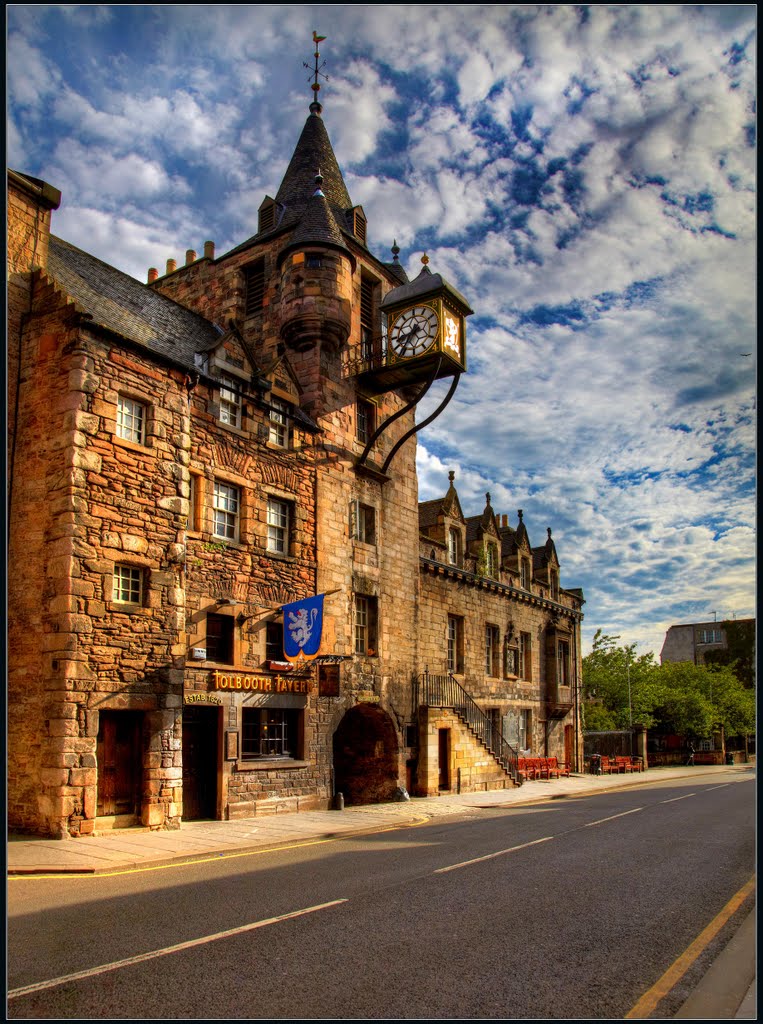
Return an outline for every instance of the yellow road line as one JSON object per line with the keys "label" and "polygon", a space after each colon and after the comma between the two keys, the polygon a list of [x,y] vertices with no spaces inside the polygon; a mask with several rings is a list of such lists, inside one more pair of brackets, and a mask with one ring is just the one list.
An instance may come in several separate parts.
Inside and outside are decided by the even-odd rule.
{"label": "yellow road line", "polygon": [[219,852],[189,860],[176,859],[165,864],[150,865],[106,871],[98,870],[87,871],[57,872],[50,874],[31,872],[20,874],[8,874],[7,882],[51,880],[82,879],[91,880],[140,873],[173,869],[260,855],[325,844],[335,843],[410,827],[416,827],[429,823],[431,819],[427,817],[412,821],[354,832],[347,832],[336,836],[312,839],[294,843],[284,840],[279,844],[261,848],[249,849],[231,853]]}
{"label": "yellow road line", "polygon": [[653,1012],[660,1001],[667,995],[693,964],[721,929],[739,908],[755,886],[755,876],[753,876],[731,899],[694,941],[677,959],[653,987],[645,993],[623,1019],[636,1018],[645,1019]]}

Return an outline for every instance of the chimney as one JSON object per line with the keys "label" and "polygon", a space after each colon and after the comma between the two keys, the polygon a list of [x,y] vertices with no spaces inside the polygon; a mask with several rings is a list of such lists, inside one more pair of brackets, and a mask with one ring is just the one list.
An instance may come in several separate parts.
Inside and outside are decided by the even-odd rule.
{"label": "chimney", "polygon": [[204,258],[210,259],[210,260],[214,259],[215,249],[215,243],[212,241],[206,241],[204,244]]}
{"label": "chimney", "polygon": [[506,514],[502,514],[501,517],[501,527],[503,528],[507,528],[508,526],[508,515]]}
{"label": "chimney", "polygon": [[186,258],[185,265],[187,266],[195,262],[197,254],[194,250],[190,249],[186,251]]}
{"label": "chimney", "polygon": [[176,269],[176,260],[172,258],[167,260],[166,267],[166,274],[172,274]]}
{"label": "chimney", "polygon": [[152,283],[153,281],[157,280],[158,276],[159,276],[158,269],[151,267],[148,271],[148,283]]}

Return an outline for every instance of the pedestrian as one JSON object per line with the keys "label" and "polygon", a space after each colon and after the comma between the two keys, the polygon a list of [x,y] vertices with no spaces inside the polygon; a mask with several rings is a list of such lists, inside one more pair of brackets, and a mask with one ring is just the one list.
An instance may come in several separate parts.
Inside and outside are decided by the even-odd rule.
{"label": "pedestrian", "polygon": [[695,749],[693,743],[690,742],[688,746],[688,756],[686,762],[687,766],[694,766],[694,761]]}

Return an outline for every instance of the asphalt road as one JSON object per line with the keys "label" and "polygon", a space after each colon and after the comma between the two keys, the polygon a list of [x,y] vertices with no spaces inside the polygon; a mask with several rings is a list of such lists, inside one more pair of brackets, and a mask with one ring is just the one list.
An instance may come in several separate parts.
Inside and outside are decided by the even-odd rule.
{"label": "asphalt road", "polygon": [[[372,1019],[437,1018],[623,1019],[754,875],[755,785],[748,775],[724,781],[683,779],[589,797],[472,813],[423,826],[198,864],[179,865],[111,877],[19,880],[8,889],[8,1018],[138,1018]],[[652,1017],[672,1017],[751,904],[751,896],[658,1003]]]}

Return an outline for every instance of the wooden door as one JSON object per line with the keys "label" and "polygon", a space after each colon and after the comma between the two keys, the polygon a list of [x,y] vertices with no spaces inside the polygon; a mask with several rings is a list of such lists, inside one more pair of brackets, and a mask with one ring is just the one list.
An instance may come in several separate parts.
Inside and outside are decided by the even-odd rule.
{"label": "wooden door", "polygon": [[183,820],[215,819],[216,815],[217,797],[218,725],[219,717],[217,709],[186,705],[183,709],[182,751],[183,755]]}
{"label": "wooden door", "polygon": [[439,789],[444,790],[450,790],[450,729],[442,728],[438,730],[439,783]]}
{"label": "wooden door", "polygon": [[139,816],[141,807],[142,749],[141,741],[142,727],[142,713],[127,711],[101,711],[99,718],[99,730],[97,742],[98,785],[97,816]]}
{"label": "wooden door", "polygon": [[564,732],[564,756],[566,763],[570,766],[572,770],[577,770],[577,766],[574,762],[574,727],[571,725],[565,725]]}

